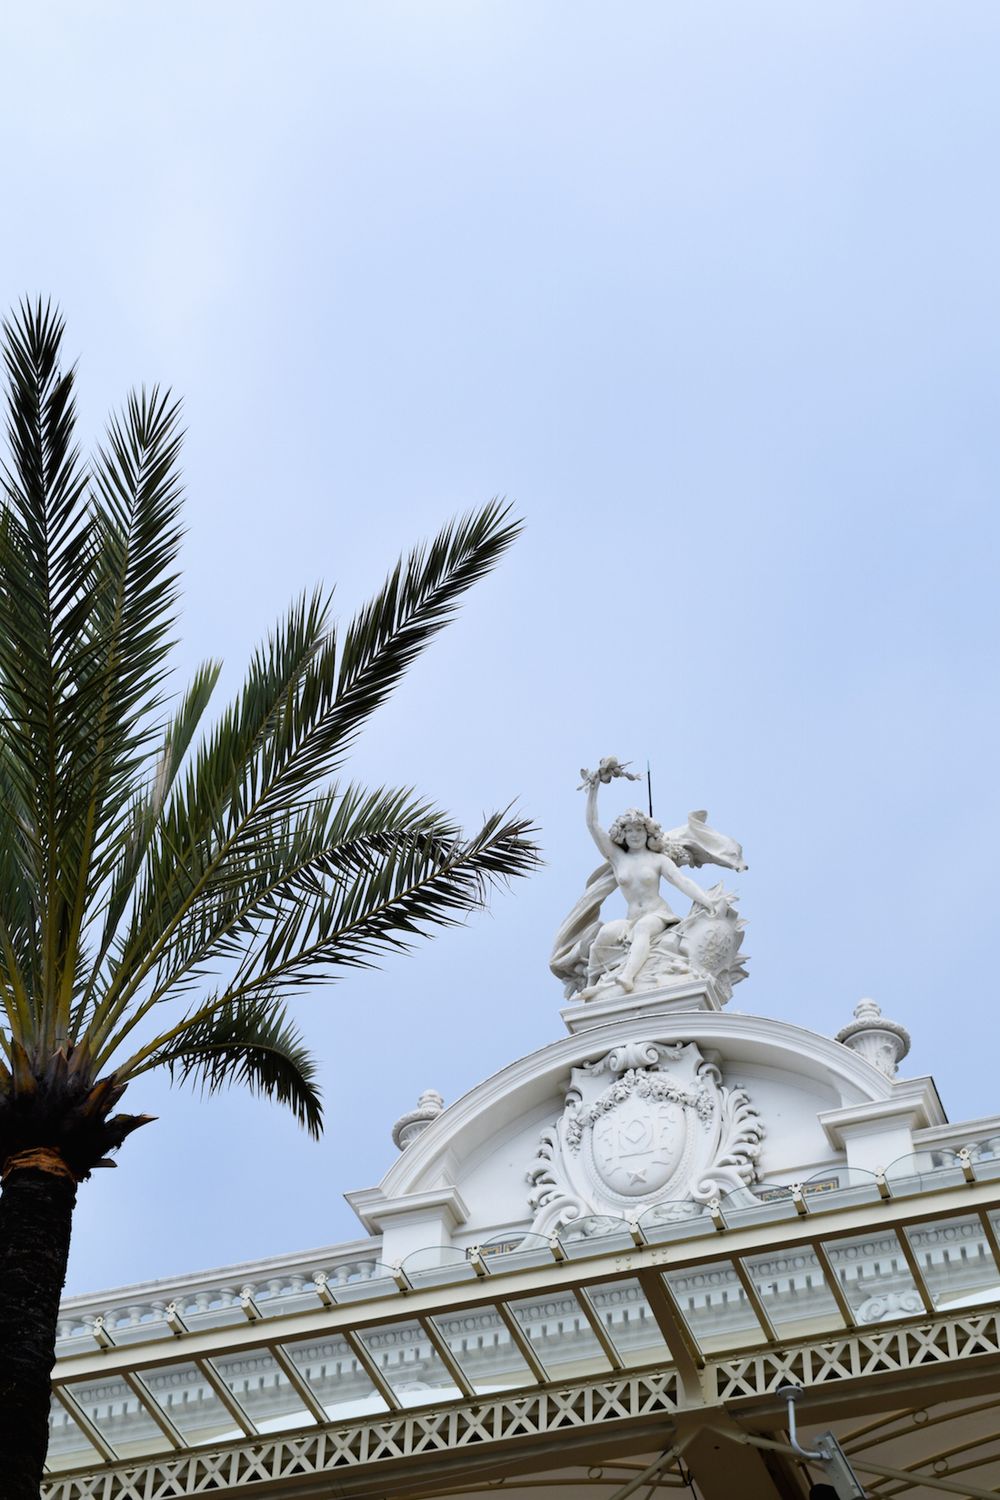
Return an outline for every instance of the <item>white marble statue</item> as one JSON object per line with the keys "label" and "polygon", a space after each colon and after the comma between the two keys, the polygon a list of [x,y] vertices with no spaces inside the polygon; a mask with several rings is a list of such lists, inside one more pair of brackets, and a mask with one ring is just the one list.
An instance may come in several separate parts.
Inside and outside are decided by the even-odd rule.
{"label": "white marble statue", "polygon": [[[692,812],[686,825],[665,834],[659,823],[637,808],[627,809],[605,830],[598,821],[597,804],[599,786],[620,777],[640,779],[614,757],[604,757],[595,772],[581,772],[587,792],[586,824],[606,862],[591,875],[586,891],[560,928],[549,966],[564,982],[567,994],[585,1000],[657,987],[676,975],[709,974],[729,994],[732,984],[746,975],[736,954],[742,940],[742,923],[721,884],[707,891],[683,874],[680,867],[711,863],[740,871],[746,869],[740,844],[708,827],[705,812]],[[659,892],[664,879],[689,898],[693,908],[686,918],[678,916]],[[626,900],[626,917],[601,924],[602,901],[617,887]]]}

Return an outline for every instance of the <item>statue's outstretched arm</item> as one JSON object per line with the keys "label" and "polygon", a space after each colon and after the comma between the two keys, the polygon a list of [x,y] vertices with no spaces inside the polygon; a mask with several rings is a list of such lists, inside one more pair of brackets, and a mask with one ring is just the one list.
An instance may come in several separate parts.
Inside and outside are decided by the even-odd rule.
{"label": "statue's outstretched arm", "polygon": [[711,912],[715,910],[715,904],[710,896],[695,882],[682,874],[674,862],[666,855],[662,855],[661,872],[666,879],[691,900]]}

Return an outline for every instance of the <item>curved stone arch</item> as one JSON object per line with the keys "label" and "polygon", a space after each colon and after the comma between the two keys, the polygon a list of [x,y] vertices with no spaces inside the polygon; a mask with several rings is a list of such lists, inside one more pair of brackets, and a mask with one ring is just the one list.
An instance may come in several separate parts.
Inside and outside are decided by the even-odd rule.
{"label": "curved stone arch", "polygon": [[451,1104],[404,1152],[381,1181],[378,1195],[394,1199],[440,1187],[443,1167],[452,1168],[514,1120],[536,1110],[564,1088],[571,1069],[622,1043],[645,1040],[697,1042],[705,1054],[720,1054],[728,1068],[765,1068],[819,1087],[828,1094],[831,1109],[891,1101],[899,1086],[842,1044],[786,1022],[734,1013],[693,1011],[664,1016],[640,1015],[576,1033],[543,1047],[490,1076]]}

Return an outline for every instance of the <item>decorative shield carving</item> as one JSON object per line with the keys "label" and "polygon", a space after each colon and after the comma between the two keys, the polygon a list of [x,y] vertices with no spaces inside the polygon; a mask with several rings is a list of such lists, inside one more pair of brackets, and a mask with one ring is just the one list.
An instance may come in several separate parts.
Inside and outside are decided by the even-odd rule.
{"label": "decorative shield carving", "polygon": [[562,1117],[542,1133],[535,1161],[528,1175],[535,1232],[548,1232],[590,1215],[634,1216],[659,1203],[668,1217],[697,1212],[701,1205],[756,1180],[756,1163],[764,1128],[745,1091],[723,1086],[718,1068],[703,1057],[695,1043],[648,1042],[623,1045],[572,1072]]}
{"label": "decorative shield carving", "polygon": [[660,1191],[671,1179],[683,1154],[688,1132],[688,1115],[680,1103],[670,1100],[654,1102],[633,1092],[627,1099],[617,1104],[595,1124],[589,1135],[590,1164],[601,1185],[618,1194],[638,1200]]}

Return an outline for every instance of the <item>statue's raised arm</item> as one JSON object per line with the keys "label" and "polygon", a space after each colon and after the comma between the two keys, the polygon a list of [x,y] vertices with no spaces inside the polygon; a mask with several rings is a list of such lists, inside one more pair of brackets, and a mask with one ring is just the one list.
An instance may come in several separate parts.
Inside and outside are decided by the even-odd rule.
{"label": "statue's raised arm", "polygon": [[[584,895],[559,929],[551,961],[552,971],[565,981],[567,993],[583,999],[658,987],[675,975],[706,974],[723,990],[746,975],[737,957],[743,925],[721,885],[708,892],[680,872],[680,866],[722,865],[735,870],[746,869],[740,845],[708,826],[705,812],[691,813],[687,824],[666,834],[653,818],[635,807],[626,810],[605,830],[598,821],[598,787],[618,778],[642,779],[614,756],[602,758],[596,771],[582,771],[581,789],[587,788],[586,825],[606,862],[591,875]],[[659,892],[665,879],[694,903],[688,917],[677,916]],[[600,906],[616,887],[626,901],[626,918],[601,923]]]}
{"label": "statue's raised arm", "polygon": [[619,777],[634,781],[641,780],[641,775],[630,771],[613,755],[601,759],[596,770],[592,772],[581,768],[582,783],[578,789],[586,788],[587,793],[585,817],[588,829],[603,857],[613,863],[616,851],[606,830],[601,827],[597,818],[598,791],[602,781],[606,784]]}

